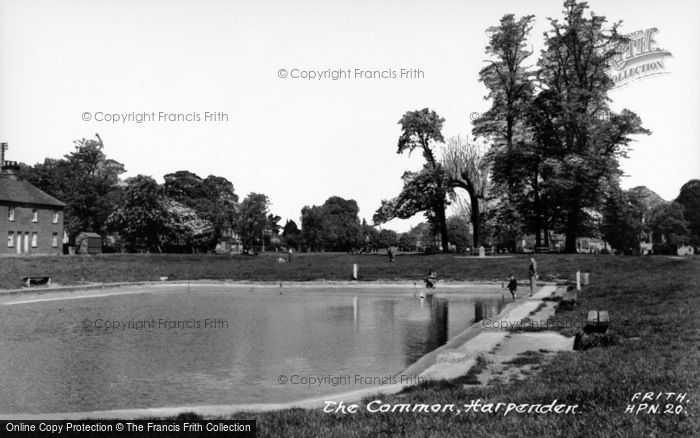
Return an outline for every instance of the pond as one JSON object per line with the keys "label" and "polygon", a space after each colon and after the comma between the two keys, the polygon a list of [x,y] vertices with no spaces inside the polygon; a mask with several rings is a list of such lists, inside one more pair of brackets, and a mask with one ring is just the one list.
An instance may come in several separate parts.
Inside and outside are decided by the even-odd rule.
{"label": "pond", "polygon": [[264,403],[278,403],[387,384],[415,361],[466,329],[472,321],[498,314],[502,305],[500,289],[488,286],[440,291],[437,295],[419,298],[424,289],[408,287],[261,287],[177,286],[26,296],[3,297],[0,302],[0,413],[47,413],[154,407]]}

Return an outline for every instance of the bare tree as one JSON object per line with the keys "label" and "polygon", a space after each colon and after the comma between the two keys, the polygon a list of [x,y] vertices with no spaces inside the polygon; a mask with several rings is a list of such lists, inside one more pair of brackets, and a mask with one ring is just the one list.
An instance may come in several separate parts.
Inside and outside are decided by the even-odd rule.
{"label": "bare tree", "polygon": [[443,150],[442,164],[446,171],[449,187],[465,189],[469,196],[471,221],[473,228],[473,246],[477,247],[481,244],[480,228],[486,194],[488,189],[490,165],[485,156],[485,149],[474,143],[469,143],[466,138],[458,136],[449,138]]}

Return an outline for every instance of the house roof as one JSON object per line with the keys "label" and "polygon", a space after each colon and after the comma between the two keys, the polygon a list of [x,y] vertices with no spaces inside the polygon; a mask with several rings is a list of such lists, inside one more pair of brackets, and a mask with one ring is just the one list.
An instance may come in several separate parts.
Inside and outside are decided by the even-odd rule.
{"label": "house roof", "polygon": [[0,202],[6,202],[32,204],[45,206],[64,207],[64,203],[47,194],[28,182],[5,177],[0,177]]}
{"label": "house roof", "polygon": [[101,235],[94,232],[80,232],[76,237],[76,239],[93,238],[100,238],[101,240],[102,236]]}

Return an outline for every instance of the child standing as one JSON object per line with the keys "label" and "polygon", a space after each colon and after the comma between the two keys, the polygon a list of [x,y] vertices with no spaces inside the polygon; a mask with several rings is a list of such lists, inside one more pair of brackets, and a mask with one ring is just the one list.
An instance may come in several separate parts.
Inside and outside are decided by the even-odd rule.
{"label": "child standing", "polygon": [[509,276],[509,281],[507,287],[509,290],[512,296],[513,301],[515,301],[515,296],[517,289],[517,281],[512,275]]}

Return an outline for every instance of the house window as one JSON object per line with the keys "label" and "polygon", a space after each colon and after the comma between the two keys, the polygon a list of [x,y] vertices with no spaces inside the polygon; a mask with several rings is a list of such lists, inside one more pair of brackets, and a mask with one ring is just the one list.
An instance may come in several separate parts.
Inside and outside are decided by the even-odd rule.
{"label": "house window", "polygon": [[58,233],[54,232],[52,235],[52,247],[56,248],[57,246],[58,248]]}
{"label": "house window", "polygon": [[14,233],[13,231],[9,231],[8,234],[8,247],[14,247]]}
{"label": "house window", "polygon": [[37,209],[33,209],[32,212],[32,222],[36,223],[37,221],[38,223],[38,213]]}
{"label": "house window", "polygon": [[33,232],[32,235],[31,244],[32,248],[36,248],[38,245],[38,234],[37,232]]}
{"label": "house window", "polygon": [[15,219],[15,208],[13,207],[9,207],[8,210],[8,220],[10,221],[14,221]]}
{"label": "house window", "polygon": [[59,212],[54,210],[52,220],[53,224],[57,224],[59,220]]}

